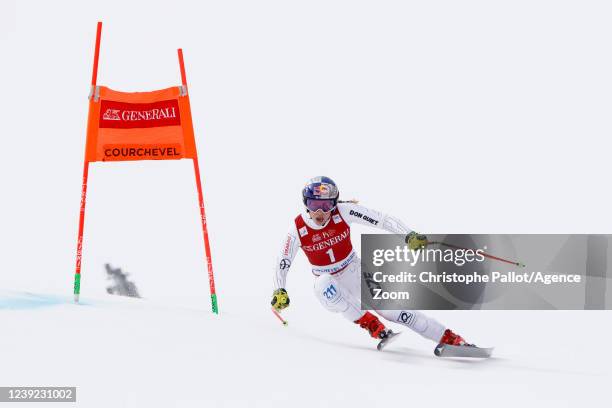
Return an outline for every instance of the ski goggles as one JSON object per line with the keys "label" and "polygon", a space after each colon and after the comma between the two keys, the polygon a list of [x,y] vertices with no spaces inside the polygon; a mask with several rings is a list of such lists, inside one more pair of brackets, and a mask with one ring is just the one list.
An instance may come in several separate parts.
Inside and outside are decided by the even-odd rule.
{"label": "ski goggles", "polygon": [[314,212],[320,210],[324,212],[329,212],[333,210],[336,206],[336,199],[315,199],[307,198],[305,204],[308,210]]}

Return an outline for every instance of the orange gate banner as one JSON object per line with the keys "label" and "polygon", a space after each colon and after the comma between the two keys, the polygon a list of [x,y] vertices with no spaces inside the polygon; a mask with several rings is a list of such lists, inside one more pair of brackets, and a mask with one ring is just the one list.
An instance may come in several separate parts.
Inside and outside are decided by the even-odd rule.
{"label": "orange gate banner", "polygon": [[93,65],[87,129],[77,244],[74,283],[74,301],[79,302],[81,282],[81,274],[85,213],[89,168],[90,162],[150,160],[167,160],[192,159],[197,190],[212,308],[213,313],[218,314],[218,307],[208,230],[196,147],[182,49],[177,49],[182,85],[149,92],[138,92],[128,93],[113,90],[107,87],[97,85],[97,77],[102,27],[102,22],[98,22],[97,26]]}
{"label": "orange gate banner", "polygon": [[116,91],[104,86],[96,86],[93,90],[90,101],[85,159],[90,162],[103,161],[153,160],[174,160],[186,158],[193,158],[197,156],[188,94],[186,86],[178,86],[155,91],[127,93]]}

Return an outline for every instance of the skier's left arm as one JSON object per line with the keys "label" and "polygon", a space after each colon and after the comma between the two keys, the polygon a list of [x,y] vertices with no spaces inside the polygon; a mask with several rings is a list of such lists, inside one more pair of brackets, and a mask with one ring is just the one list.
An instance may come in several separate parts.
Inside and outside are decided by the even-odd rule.
{"label": "skier's left arm", "polygon": [[339,203],[338,209],[343,219],[350,224],[354,222],[360,224],[365,225],[384,230],[391,233],[397,234],[401,234],[406,236],[405,240],[411,249],[417,249],[427,245],[427,237],[412,230],[396,217],[353,203]]}
{"label": "skier's left arm", "polygon": [[338,203],[338,209],[343,219],[349,224],[356,223],[384,230],[391,233],[408,235],[408,234],[413,231],[397,218],[383,213],[357,204],[349,203]]}

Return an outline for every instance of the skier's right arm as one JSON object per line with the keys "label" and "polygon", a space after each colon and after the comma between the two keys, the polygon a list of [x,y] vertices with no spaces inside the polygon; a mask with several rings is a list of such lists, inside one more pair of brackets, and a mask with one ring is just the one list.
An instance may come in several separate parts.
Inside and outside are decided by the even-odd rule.
{"label": "skier's right arm", "polygon": [[294,259],[298,249],[300,246],[300,242],[297,230],[294,223],[290,228],[284,240],[277,258],[273,278],[274,290],[278,289],[285,288],[287,274]]}
{"label": "skier's right arm", "polygon": [[298,239],[297,230],[293,224],[283,242],[279,256],[277,257],[274,275],[273,278],[274,290],[271,304],[274,309],[279,311],[289,306],[289,297],[285,288],[286,282],[286,277],[295,256],[300,245],[300,240]]}

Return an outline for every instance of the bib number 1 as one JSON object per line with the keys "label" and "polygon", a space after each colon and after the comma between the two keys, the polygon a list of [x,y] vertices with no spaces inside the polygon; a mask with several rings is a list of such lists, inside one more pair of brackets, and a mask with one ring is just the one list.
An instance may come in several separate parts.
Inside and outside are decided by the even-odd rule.
{"label": "bib number 1", "polygon": [[330,257],[330,261],[333,263],[337,262],[336,261],[335,257],[333,253],[333,249],[330,248],[326,253]]}

